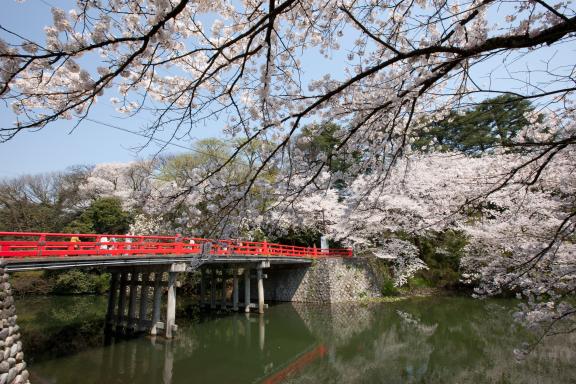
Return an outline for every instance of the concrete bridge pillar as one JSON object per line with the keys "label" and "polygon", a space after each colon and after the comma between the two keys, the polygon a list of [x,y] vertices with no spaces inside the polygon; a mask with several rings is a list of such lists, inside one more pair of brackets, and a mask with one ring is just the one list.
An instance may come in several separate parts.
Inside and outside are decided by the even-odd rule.
{"label": "concrete bridge pillar", "polygon": [[[186,265],[182,263],[176,263],[169,266],[145,266],[128,268],[124,267],[116,268],[112,273],[109,297],[107,318],[109,327],[121,332],[148,331],[153,335],[157,335],[160,330],[164,330],[164,335],[170,339],[177,328],[175,323],[176,305],[176,281],[177,273],[185,271]],[[166,313],[162,322],[161,307],[164,287],[166,287]],[[151,298],[152,311],[148,310],[148,303]],[[168,281],[163,281],[166,274]]]}
{"label": "concrete bridge pillar", "polygon": [[157,335],[157,325],[159,324],[161,316],[160,312],[161,306],[162,291],[161,293],[162,286],[163,272],[155,271],[154,274],[154,285],[153,304],[152,321],[150,333],[153,335]]}
{"label": "concrete bridge pillar", "polygon": [[116,318],[116,323],[117,327],[122,326],[124,319],[125,311],[126,297],[126,293],[128,273],[125,271],[120,272],[120,285],[118,297],[118,310]]}
{"label": "concrete bridge pillar", "polygon": [[172,338],[173,332],[177,330],[177,327],[175,323],[176,307],[176,281],[177,273],[186,271],[186,264],[182,263],[176,263],[171,265],[168,275],[168,284],[167,303],[167,307],[165,327],[165,338]]}
{"label": "concrete bridge pillar", "polygon": [[126,321],[126,328],[131,331],[134,331],[136,328],[136,321],[137,319],[135,315],[136,308],[138,296],[139,273],[133,270],[130,274],[130,289],[129,300],[128,315]]}
{"label": "concrete bridge pillar", "polygon": [[206,269],[201,267],[200,271],[201,275],[200,282],[200,306],[203,307],[206,305]]}
{"label": "concrete bridge pillar", "polygon": [[227,285],[227,272],[225,268],[222,268],[221,277],[221,284],[222,282],[221,291],[221,309],[225,310],[227,305],[227,294],[226,296],[227,290],[226,291]]}
{"label": "concrete bridge pillar", "polygon": [[106,318],[106,322],[107,326],[113,324],[114,322],[115,307],[116,303],[119,280],[119,272],[112,272],[111,277],[109,293],[108,304]]}
{"label": "concrete bridge pillar", "polygon": [[216,306],[216,270],[213,266],[211,269],[211,274],[210,295],[210,308],[215,310]]}
{"label": "concrete bridge pillar", "polygon": [[138,330],[142,331],[146,330],[146,326],[145,321],[147,317],[148,309],[148,304],[150,284],[150,274],[152,273],[148,272],[143,273],[141,289],[140,296],[140,306],[139,313]]}
{"label": "concrete bridge pillar", "polygon": [[245,291],[244,298],[245,312],[248,313],[250,312],[250,274],[251,272],[249,267],[245,267],[247,268],[244,268],[244,285]]}
{"label": "concrete bridge pillar", "polygon": [[[267,305],[265,303],[265,288],[263,280],[268,276],[264,273],[264,269],[270,267],[270,263],[266,261],[262,262],[252,263],[242,265],[241,271],[236,268],[233,273],[233,306],[234,310],[243,306],[246,313],[250,312],[252,308],[257,308],[258,313],[263,313]],[[240,291],[244,289],[243,302],[239,302]],[[251,287],[251,280],[253,279],[257,280],[254,288]],[[255,303],[250,303],[253,298],[258,301]],[[242,282],[238,277],[243,276]],[[241,282],[243,286],[239,286]]]}
{"label": "concrete bridge pillar", "polygon": [[176,276],[176,272],[169,272],[168,277],[168,285],[167,302],[166,323],[165,334],[166,338],[172,338],[172,331],[175,326],[176,294],[175,286]]}
{"label": "concrete bridge pillar", "polygon": [[262,266],[258,266],[257,271],[257,277],[258,299],[258,313],[263,315],[264,311],[264,294],[263,277]]}
{"label": "concrete bridge pillar", "polygon": [[233,271],[233,297],[232,299],[233,311],[238,311],[238,301],[239,295],[238,288],[238,269],[234,268]]}

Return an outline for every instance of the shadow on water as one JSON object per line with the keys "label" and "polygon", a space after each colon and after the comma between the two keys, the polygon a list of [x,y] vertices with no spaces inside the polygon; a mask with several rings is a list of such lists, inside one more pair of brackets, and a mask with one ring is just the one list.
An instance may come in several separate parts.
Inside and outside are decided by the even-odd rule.
{"label": "shadow on water", "polygon": [[525,361],[517,362],[512,350],[531,336],[511,322],[511,314],[515,308],[515,302],[504,300],[479,301],[461,297],[413,299],[401,302],[364,305],[325,305],[281,304],[271,306],[263,318],[257,315],[201,313],[196,306],[181,300],[178,315],[179,332],[174,340],[146,336],[105,338],[103,334],[106,299],[97,297],[54,297],[33,299],[20,299],[17,304],[27,358],[34,383],[220,383],[224,382],[245,383],[258,382],[270,384],[283,382],[302,383],[453,383],[517,383],[570,383],[575,376],[576,339],[573,335],[545,340]]}

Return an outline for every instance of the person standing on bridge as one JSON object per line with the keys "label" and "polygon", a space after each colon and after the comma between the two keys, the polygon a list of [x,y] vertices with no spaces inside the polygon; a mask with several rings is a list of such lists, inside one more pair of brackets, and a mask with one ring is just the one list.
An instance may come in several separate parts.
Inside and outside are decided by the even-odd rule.
{"label": "person standing on bridge", "polygon": [[[126,237],[125,240],[126,246],[125,244],[125,249],[127,250],[131,250],[131,244],[133,240],[132,237]],[[128,235],[129,236],[131,236],[130,232]],[[127,255],[129,254],[124,254]]]}
{"label": "person standing on bridge", "polygon": [[111,237],[113,238],[110,238],[110,243],[111,243],[108,247],[109,250],[113,250],[116,249],[116,245],[114,244],[118,241],[117,240],[115,237]]}
{"label": "person standing on bridge", "polygon": [[103,236],[99,239],[100,245],[100,249],[105,250],[109,249],[108,248],[108,241],[109,241],[107,236]]}
{"label": "person standing on bridge", "polygon": [[72,236],[70,240],[71,243],[73,243],[72,245],[72,249],[76,250],[79,249],[79,245],[75,243],[79,243],[80,241],[79,237],[77,236]]}

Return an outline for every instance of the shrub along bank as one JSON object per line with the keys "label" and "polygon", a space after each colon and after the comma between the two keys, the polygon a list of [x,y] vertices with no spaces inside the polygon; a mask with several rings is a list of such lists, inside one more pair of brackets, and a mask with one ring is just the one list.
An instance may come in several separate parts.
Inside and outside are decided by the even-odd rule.
{"label": "shrub along bank", "polygon": [[414,293],[418,294],[424,291],[428,292],[449,291],[457,292],[464,291],[469,291],[472,287],[463,285],[460,281],[460,261],[465,254],[465,247],[469,241],[461,231],[448,230],[440,232],[430,232],[425,235],[416,236],[398,232],[394,236],[414,244],[418,250],[418,257],[425,262],[428,268],[419,271],[402,287],[396,287],[394,283],[393,268],[393,263],[386,260],[374,259],[372,266],[379,277],[381,293],[385,296],[409,295]]}
{"label": "shrub along bank", "polygon": [[62,295],[77,294],[103,294],[108,290],[110,274],[96,268],[94,269],[73,269],[61,271],[41,271],[19,272],[13,273],[11,277],[11,282],[15,295],[37,295],[58,294]]}

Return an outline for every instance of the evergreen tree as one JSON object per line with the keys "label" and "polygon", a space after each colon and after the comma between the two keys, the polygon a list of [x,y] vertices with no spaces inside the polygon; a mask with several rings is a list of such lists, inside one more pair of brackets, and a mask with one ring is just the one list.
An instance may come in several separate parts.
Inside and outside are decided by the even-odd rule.
{"label": "evergreen tree", "polygon": [[527,112],[532,112],[534,108],[528,100],[520,99],[512,95],[506,94],[481,102],[473,108],[465,110],[462,114],[453,110],[443,121],[433,122],[428,126],[427,133],[422,130],[417,131],[418,138],[414,144],[416,149],[432,148],[442,151],[448,151],[457,150],[472,155],[480,155],[484,153],[493,151],[496,147],[510,147],[517,135],[528,123],[525,116]]}
{"label": "evergreen tree", "polygon": [[104,197],[96,200],[81,214],[79,218],[73,221],[66,229],[71,232],[84,233],[115,234],[123,234],[127,232],[132,221],[132,215],[122,209],[122,204],[120,199],[111,197]]}

